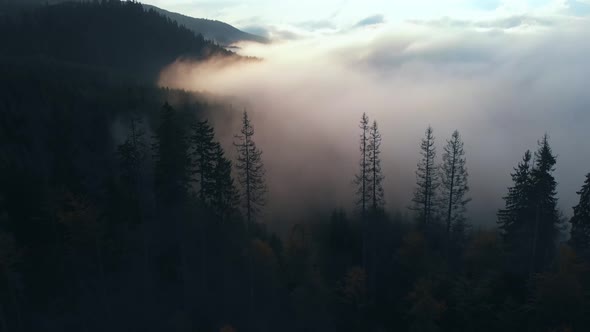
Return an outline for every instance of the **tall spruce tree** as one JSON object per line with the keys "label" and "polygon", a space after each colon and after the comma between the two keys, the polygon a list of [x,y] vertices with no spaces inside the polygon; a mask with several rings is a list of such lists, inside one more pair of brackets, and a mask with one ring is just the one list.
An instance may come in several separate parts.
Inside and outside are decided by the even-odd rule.
{"label": "tall spruce tree", "polygon": [[232,162],[225,157],[223,149],[219,143],[215,143],[213,151],[214,163],[213,175],[212,198],[211,205],[218,215],[225,219],[231,216],[238,206],[239,200],[239,194],[236,188],[231,174],[233,165]]}
{"label": "tall spruce tree", "polygon": [[573,208],[574,214],[570,220],[571,224],[571,236],[569,242],[579,255],[590,258],[590,173],[588,173],[584,183],[580,191],[576,192],[580,196],[579,203]]}
{"label": "tall spruce tree", "polygon": [[513,183],[513,186],[508,189],[508,194],[504,197],[505,207],[498,211],[498,224],[501,234],[503,245],[510,258],[511,262],[515,263],[514,267],[520,269],[524,268],[523,262],[528,259],[529,242],[527,233],[530,228],[532,218],[534,214],[531,198],[532,192],[531,167],[532,169],[532,155],[530,151],[526,151],[523,157],[511,175]]}
{"label": "tall spruce tree", "polygon": [[178,202],[186,196],[190,177],[189,171],[190,163],[190,158],[188,152],[188,145],[184,128],[175,110],[166,102],[161,110],[160,123],[155,132],[155,141],[152,147],[154,153],[155,167],[155,185],[156,193],[160,201],[166,203]]}
{"label": "tall spruce tree", "polygon": [[359,127],[361,129],[359,149],[361,154],[359,164],[360,168],[358,172],[355,176],[354,182],[357,187],[356,192],[357,199],[356,203],[360,210],[363,219],[366,215],[369,202],[371,198],[370,187],[371,180],[370,173],[369,143],[370,137],[369,117],[363,112]]}
{"label": "tall spruce tree", "polygon": [[439,185],[439,181],[435,161],[436,156],[435,139],[432,127],[429,126],[425,133],[425,137],[421,140],[420,153],[422,157],[417,166],[416,174],[417,180],[414,196],[412,200],[413,204],[410,208],[418,213],[418,217],[423,227],[429,226],[435,217],[436,203],[435,193]]}
{"label": "tall spruce tree", "polygon": [[207,120],[202,121],[196,121],[192,127],[192,133],[190,137],[192,146],[191,155],[191,169],[193,176],[193,181],[199,184],[198,195],[199,199],[204,203],[210,203],[212,198],[215,184],[213,175],[215,164],[215,158],[214,151],[216,147],[214,140],[214,130],[209,124]]}
{"label": "tall spruce tree", "polygon": [[466,209],[466,205],[471,199],[465,197],[469,189],[467,182],[468,173],[465,166],[466,162],[463,142],[458,131],[454,130],[451,139],[447,140],[447,144],[444,148],[444,152],[442,157],[443,161],[440,167],[441,171],[441,194],[442,206],[446,211],[446,227],[447,237],[449,240],[452,229],[461,235],[466,227],[464,214]]}
{"label": "tall spruce tree", "polygon": [[132,116],[130,120],[130,126],[128,135],[124,143],[120,144],[117,149],[121,173],[120,175],[122,186],[121,197],[117,200],[120,210],[115,214],[131,221],[138,223],[142,221],[141,197],[143,192],[142,187],[142,166],[145,160],[147,148],[144,138],[144,132],[141,128],[141,121],[137,116]]}
{"label": "tall spruce tree", "polygon": [[238,152],[236,167],[238,174],[238,182],[241,187],[241,197],[245,213],[248,226],[252,223],[259,212],[261,207],[265,205],[265,197],[267,190],[265,182],[265,170],[262,159],[262,152],[257,147],[253,139],[254,131],[247,113],[245,110],[243,114],[241,134],[234,137],[238,140],[234,144]]}
{"label": "tall spruce tree", "polygon": [[535,211],[534,218],[534,223],[532,231],[533,236],[531,247],[530,273],[541,272],[553,258],[555,252],[557,239],[562,228],[562,223],[557,206],[556,182],[552,174],[555,169],[556,159],[549,144],[548,135],[545,135],[539,143],[539,147],[535,154],[535,166],[531,171],[533,207]]}
{"label": "tall spruce tree", "polygon": [[374,121],[370,129],[368,149],[368,168],[370,179],[370,202],[372,210],[376,211],[383,208],[384,204],[384,192],[382,184],[384,177],[381,168],[381,161],[380,157],[381,151],[380,149],[382,138],[376,121]]}
{"label": "tall spruce tree", "polygon": [[144,138],[144,132],[141,128],[141,121],[137,116],[132,116],[130,120],[130,126],[128,135],[124,143],[119,145],[117,148],[122,174],[121,175],[126,184],[137,194],[138,187],[137,189],[136,187],[139,181],[141,165],[145,158],[146,154],[146,144]]}

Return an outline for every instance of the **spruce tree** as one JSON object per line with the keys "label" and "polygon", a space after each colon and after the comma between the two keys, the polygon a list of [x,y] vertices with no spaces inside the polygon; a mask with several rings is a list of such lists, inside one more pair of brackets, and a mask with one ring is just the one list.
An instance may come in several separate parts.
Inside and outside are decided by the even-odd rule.
{"label": "spruce tree", "polygon": [[144,132],[140,127],[141,122],[139,118],[133,116],[130,121],[130,126],[128,135],[124,143],[120,144],[117,148],[117,152],[119,159],[121,173],[122,191],[123,196],[118,201],[120,206],[125,212],[117,214],[132,221],[140,222],[142,218],[141,214],[141,210],[142,178],[142,165],[145,160],[147,148],[144,139]]}
{"label": "spruce tree", "polygon": [[257,147],[253,139],[254,131],[249,118],[248,113],[244,110],[242,122],[241,134],[234,137],[238,140],[234,144],[237,149],[238,156],[236,166],[238,173],[238,182],[241,187],[241,197],[246,216],[248,226],[252,223],[259,212],[261,207],[265,205],[265,197],[267,190],[265,182],[265,170],[262,159],[262,152]]}
{"label": "spruce tree", "polygon": [[[522,160],[511,175],[513,183],[513,186],[508,189],[508,194],[504,197],[505,207],[498,211],[498,224],[501,234],[504,247],[513,262],[523,261],[527,259],[528,246],[527,233],[530,227],[533,214],[531,197],[532,191],[531,170],[532,166],[531,163],[532,155],[530,151],[526,151]],[[522,263],[516,265],[522,267]]]}
{"label": "spruce tree", "polygon": [[384,192],[382,184],[384,177],[381,168],[380,149],[382,138],[376,121],[374,121],[370,129],[368,149],[368,168],[370,180],[370,198],[371,208],[375,211],[383,208],[384,204]]}
{"label": "spruce tree", "polygon": [[160,123],[155,132],[155,142],[152,147],[154,153],[155,167],[155,185],[156,193],[160,201],[166,203],[178,202],[186,196],[190,176],[189,172],[190,162],[188,151],[188,146],[183,125],[178,118],[176,111],[166,102],[162,108],[161,114]]}
{"label": "spruce tree", "polygon": [[557,206],[556,182],[552,174],[555,168],[556,158],[553,153],[549,144],[547,134],[539,141],[539,147],[535,155],[535,167],[531,170],[532,192],[533,208],[535,209],[534,218],[534,223],[532,231],[533,236],[531,247],[531,252],[530,273],[540,272],[552,260],[556,247],[556,241],[562,228],[560,216]]}
{"label": "spruce tree", "polygon": [[191,169],[193,176],[193,181],[199,184],[198,195],[199,199],[204,203],[210,203],[215,185],[213,176],[215,164],[214,150],[216,145],[214,141],[214,130],[209,124],[207,120],[203,121],[196,121],[192,127],[191,142],[192,146],[191,157]]}
{"label": "spruce tree", "polygon": [[214,167],[213,172],[213,176],[212,197],[211,204],[216,213],[224,219],[232,215],[239,203],[239,194],[236,189],[231,175],[232,169],[232,162],[225,157],[223,149],[219,143],[215,143],[213,150]]}
{"label": "spruce tree", "polygon": [[553,258],[557,243],[557,239],[562,228],[560,215],[557,209],[556,182],[552,174],[557,160],[550,147],[547,134],[539,143],[539,147],[535,154],[535,161],[533,166],[531,162],[531,154],[527,151],[524,158],[512,176],[514,183],[505,199],[506,207],[498,212],[498,221],[502,234],[505,247],[513,267],[521,273],[533,274],[544,270]]}
{"label": "spruce tree", "polygon": [[141,165],[145,158],[146,152],[146,145],[144,139],[144,131],[140,128],[141,124],[141,120],[133,115],[130,120],[130,126],[128,135],[124,143],[119,145],[117,148],[122,174],[121,175],[126,184],[135,191],[138,189],[136,187],[139,180],[140,174],[139,175]]}
{"label": "spruce tree", "polygon": [[590,184],[590,173],[587,173],[585,181],[580,191],[576,192],[580,196],[579,203],[573,208],[574,214],[570,220],[571,224],[571,236],[569,242],[573,248],[577,251],[578,254],[588,258],[590,253]]}
{"label": "spruce tree", "polygon": [[371,180],[370,173],[369,143],[370,137],[369,119],[365,112],[363,113],[359,127],[361,129],[359,149],[361,154],[359,164],[360,168],[358,174],[355,175],[354,183],[357,187],[356,194],[357,198],[356,205],[360,208],[361,216],[365,218],[369,202],[371,198],[370,187]]}
{"label": "spruce tree", "polygon": [[411,207],[412,210],[417,211],[418,217],[423,227],[429,226],[435,217],[436,201],[435,194],[439,184],[435,161],[436,156],[435,139],[432,127],[429,126],[425,133],[425,137],[421,140],[420,153],[422,157],[417,166],[416,174],[417,180],[414,196],[412,200],[413,204]]}
{"label": "spruce tree", "polygon": [[441,195],[442,205],[446,210],[446,227],[447,237],[449,240],[452,229],[458,232],[459,235],[464,232],[465,224],[465,216],[466,204],[471,200],[465,196],[469,189],[467,182],[468,173],[465,166],[466,162],[463,142],[458,131],[454,130],[451,139],[447,140],[447,144],[444,148],[444,152],[442,157],[443,161],[440,167],[441,171]]}

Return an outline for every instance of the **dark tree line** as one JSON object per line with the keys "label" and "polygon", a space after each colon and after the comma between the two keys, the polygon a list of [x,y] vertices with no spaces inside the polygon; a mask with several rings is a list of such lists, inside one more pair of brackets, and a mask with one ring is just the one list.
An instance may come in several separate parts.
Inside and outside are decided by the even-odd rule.
{"label": "dark tree line", "polygon": [[[417,185],[430,184],[430,203],[420,202],[414,219],[385,211],[381,151],[387,147],[376,122],[363,115],[361,145],[360,181],[359,213],[351,216],[341,210],[293,225],[291,233],[281,239],[267,231],[261,216],[266,191],[261,151],[254,142],[254,131],[250,116],[218,107],[215,112],[226,112],[240,123],[231,154],[224,151],[207,116],[214,106],[200,102],[200,96],[158,89],[116,89],[106,84],[87,91],[103,91],[104,95],[91,101],[76,92],[86,84],[22,91],[17,77],[5,90],[2,121],[0,254],[0,329],[8,331],[197,330],[229,331],[318,330],[349,331],[411,330],[416,331],[550,331],[583,330],[587,326],[588,254],[588,183],[583,184],[572,222],[570,246],[559,242],[563,222],[556,208],[555,180],[552,175],[556,160],[546,137],[541,140],[533,165],[531,153],[527,153],[514,172],[505,207],[498,212],[499,230],[478,231],[467,226],[472,223],[465,213],[468,186],[466,159],[460,134],[455,131],[445,145],[441,162],[436,161],[433,131],[428,129],[424,153],[429,162],[420,164]],[[115,141],[108,123],[122,123],[125,130]],[[430,221],[424,225],[424,207],[430,208]],[[109,104],[116,105],[112,113],[98,112]],[[38,96],[20,100],[19,94]],[[365,216],[361,212],[365,196]]]}

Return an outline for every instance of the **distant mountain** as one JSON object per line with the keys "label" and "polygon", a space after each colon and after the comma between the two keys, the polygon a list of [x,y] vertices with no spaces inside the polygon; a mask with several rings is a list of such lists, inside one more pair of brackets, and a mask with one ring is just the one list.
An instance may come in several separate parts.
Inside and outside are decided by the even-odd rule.
{"label": "distant mountain", "polygon": [[151,9],[145,10],[140,3],[111,1],[71,2],[47,6],[39,6],[0,16],[0,39],[2,43],[0,54],[0,61],[38,61],[77,65],[104,70],[117,75],[121,74],[134,79],[153,82],[157,79],[162,68],[180,58],[199,60],[215,56],[238,56],[230,52]]}
{"label": "distant mountain", "polygon": [[154,6],[143,4],[144,8],[149,9],[153,9],[157,12],[175,21],[184,26],[193,32],[202,34],[207,39],[212,40],[221,45],[228,46],[240,41],[251,41],[261,43],[269,43],[268,39],[264,37],[244,32],[226,23],[220,21],[189,17],[178,13],[170,12]]}
{"label": "distant mountain", "polygon": [[[223,46],[229,46],[240,41],[249,41],[261,43],[269,43],[267,38],[242,31],[226,23],[220,21],[201,18],[195,18],[177,13],[168,11],[151,5],[141,4],[147,10],[153,10],[166,17],[167,17],[190,30],[196,34],[201,34],[206,39],[211,40]],[[0,0],[0,15],[5,11],[17,9],[28,9],[45,5],[52,5],[70,2],[82,2],[91,3],[95,0]],[[118,3],[120,0],[108,0],[107,2]],[[102,3],[102,0],[97,1]]]}

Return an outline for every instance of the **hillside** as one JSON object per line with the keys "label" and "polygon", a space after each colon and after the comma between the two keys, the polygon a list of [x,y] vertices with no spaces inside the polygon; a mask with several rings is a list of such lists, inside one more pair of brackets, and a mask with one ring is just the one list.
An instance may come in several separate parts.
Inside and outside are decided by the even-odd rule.
{"label": "hillside", "polygon": [[196,33],[200,33],[207,39],[212,40],[222,45],[230,45],[240,41],[250,41],[262,43],[269,43],[268,39],[263,37],[244,32],[226,23],[220,21],[189,17],[178,13],[170,12],[154,6],[143,4],[144,8],[148,9],[152,9],[161,14],[175,21]]}
{"label": "hillside", "polygon": [[65,3],[48,6],[42,6],[26,11],[0,17],[0,38],[3,42],[3,49],[0,53],[2,61],[30,59],[35,62],[39,59],[61,63],[77,64],[104,69],[112,73],[124,75],[137,80],[154,82],[162,68],[182,57],[198,60],[214,56],[233,56],[234,54],[196,34],[152,10],[145,10],[140,3],[111,1],[100,3]]}

